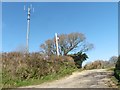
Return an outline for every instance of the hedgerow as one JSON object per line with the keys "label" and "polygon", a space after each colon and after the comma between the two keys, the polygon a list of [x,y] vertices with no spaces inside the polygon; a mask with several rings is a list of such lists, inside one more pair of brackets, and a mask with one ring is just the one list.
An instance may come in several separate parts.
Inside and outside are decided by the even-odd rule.
{"label": "hedgerow", "polygon": [[2,81],[3,85],[8,87],[12,85],[13,86],[17,84],[17,82],[18,82],[31,79],[40,79],[45,76],[55,73],[58,73],[59,74],[61,69],[63,68],[67,70],[71,68],[75,69],[76,68],[75,65],[74,61],[71,57],[65,56],[59,56],[59,57],[54,55],[52,56],[43,55],[38,53],[33,53],[25,54],[17,52],[13,52],[9,53],[3,53],[2,56]]}
{"label": "hedgerow", "polygon": [[114,74],[116,78],[120,81],[120,57],[119,55],[118,60],[116,64],[116,66],[114,70]]}

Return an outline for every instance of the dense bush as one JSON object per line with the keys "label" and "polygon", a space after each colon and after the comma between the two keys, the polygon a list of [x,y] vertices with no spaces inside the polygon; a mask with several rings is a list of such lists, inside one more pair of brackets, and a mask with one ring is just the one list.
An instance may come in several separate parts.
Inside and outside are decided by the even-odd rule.
{"label": "dense bush", "polygon": [[120,70],[120,57],[119,55],[118,60],[116,64],[116,69],[119,70]]}
{"label": "dense bush", "polygon": [[75,64],[77,67],[78,68],[82,68],[82,64],[88,57],[85,53],[79,52],[76,54],[68,55],[71,56],[74,60]]}
{"label": "dense bush", "polygon": [[120,81],[120,57],[119,55],[118,60],[116,64],[116,66],[114,72],[115,77]]}
{"label": "dense bush", "polygon": [[112,62],[114,61],[110,59],[109,61],[104,61],[106,60],[102,61],[104,60],[97,60],[93,62],[89,63],[84,66],[84,69],[89,69],[87,70],[92,69],[99,69],[110,68],[114,68],[115,67],[115,63],[114,62],[116,61]]}
{"label": "dense bush", "polygon": [[48,57],[50,56],[44,56],[38,53],[34,53],[26,54],[16,52],[13,52],[9,53],[3,53],[2,56],[2,67],[3,65],[2,70],[3,68],[2,73],[2,78],[3,78],[2,82],[4,85],[10,83],[8,82],[13,82],[14,85],[17,82],[15,81],[20,81],[27,80],[32,78],[33,79],[39,79],[43,77],[44,76],[48,75],[52,73],[59,73],[60,69],[64,68],[65,69],[72,68],[76,68],[74,62],[72,58],[67,56],[54,56]]}
{"label": "dense bush", "polygon": [[97,61],[95,61],[91,63],[85,65],[84,68],[84,69],[88,70],[93,69],[100,69],[104,68],[103,61],[99,60]]}

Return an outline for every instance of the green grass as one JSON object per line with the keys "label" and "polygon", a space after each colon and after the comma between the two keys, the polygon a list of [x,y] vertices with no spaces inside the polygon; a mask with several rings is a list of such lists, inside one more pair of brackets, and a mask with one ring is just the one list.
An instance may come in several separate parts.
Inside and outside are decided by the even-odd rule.
{"label": "green grass", "polygon": [[118,80],[113,76],[112,75],[111,80],[117,85],[118,84]]}
{"label": "green grass", "polygon": [[107,71],[114,71],[115,67],[110,67],[112,68],[107,68]]}
{"label": "green grass", "polygon": [[0,90],[1,90],[2,86],[2,74],[0,70]]}
{"label": "green grass", "polygon": [[120,84],[117,79],[113,76],[112,75],[111,79],[113,82],[114,83],[115,83],[116,87],[117,85],[120,90]]}
{"label": "green grass", "polygon": [[[118,87],[120,90],[120,82],[118,82],[118,79],[114,76],[112,76],[111,79]],[[114,68],[110,68],[106,70],[110,71],[114,71],[116,69]],[[119,71],[120,70],[116,71],[117,75],[119,75],[120,77],[120,72]]]}
{"label": "green grass", "polygon": [[58,73],[53,73],[49,75],[41,77],[40,79],[34,79],[34,78],[27,80],[22,81],[16,80],[10,80],[7,82],[8,83],[4,85],[4,88],[11,88],[25,86],[33,85],[37,85],[43,83],[43,82],[47,82],[59,79],[65,76],[72,74],[72,72],[79,70],[76,68],[70,68],[62,67],[59,71]]}

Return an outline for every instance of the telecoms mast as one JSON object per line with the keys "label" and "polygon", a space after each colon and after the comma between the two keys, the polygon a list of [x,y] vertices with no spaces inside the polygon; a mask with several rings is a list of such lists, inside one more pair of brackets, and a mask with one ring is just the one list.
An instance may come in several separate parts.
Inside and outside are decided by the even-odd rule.
{"label": "telecoms mast", "polygon": [[[27,29],[26,42],[26,52],[29,53],[29,38],[30,26],[30,19],[31,9],[34,13],[34,8],[32,7],[32,3],[28,8],[27,6]],[[26,12],[26,8],[24,4],[24,9]]]}
{"label": "telecoms mast", "polygon": [[55,37],[56,49],[57,54],[59,57],[59,53],[58,44],[58,39],[59,39],[57,35],[57,33],[55,33]]}

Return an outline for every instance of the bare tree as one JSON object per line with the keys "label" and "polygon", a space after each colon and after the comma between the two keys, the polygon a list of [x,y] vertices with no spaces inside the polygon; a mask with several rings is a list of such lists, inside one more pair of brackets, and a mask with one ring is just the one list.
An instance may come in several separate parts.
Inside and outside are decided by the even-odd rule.
{"label": "bare tree", "polygon": [[118,57],[116,56],[112,56],[109,60],[110,63],[112,64],[116,64],[116,63],[118,59]]}
{"label": "bare tree", "polygon": [[[70,52],[75,51],[73,50],[79,49],[79,52],[85,52],[93,48],[93,45],[88,43],[85,41],[86,39],[84,35],[85,34],[79,33],[72,33],[68,34],[63,34],[59,35],[59,51],[60,55],[66,55]],[[42,51],[48,55],[56,54],[55,37],[54,39],[45,41],[45,43],[40,46],[42,49]]]}
{"label": "bare tree", "polygon": [[42,52],[47,54],[48,55],[56,54],[56,52],[54,40],[46,40],[48,41],[44,41],[46,42],[39,47],[41,47],[43,51]]}
{"label": "bare tree", "polygon": [[16,50],[12,50],[15,52],[26,53],[26,46],[21,44],[21,45],[18,46],[14,49]]}

